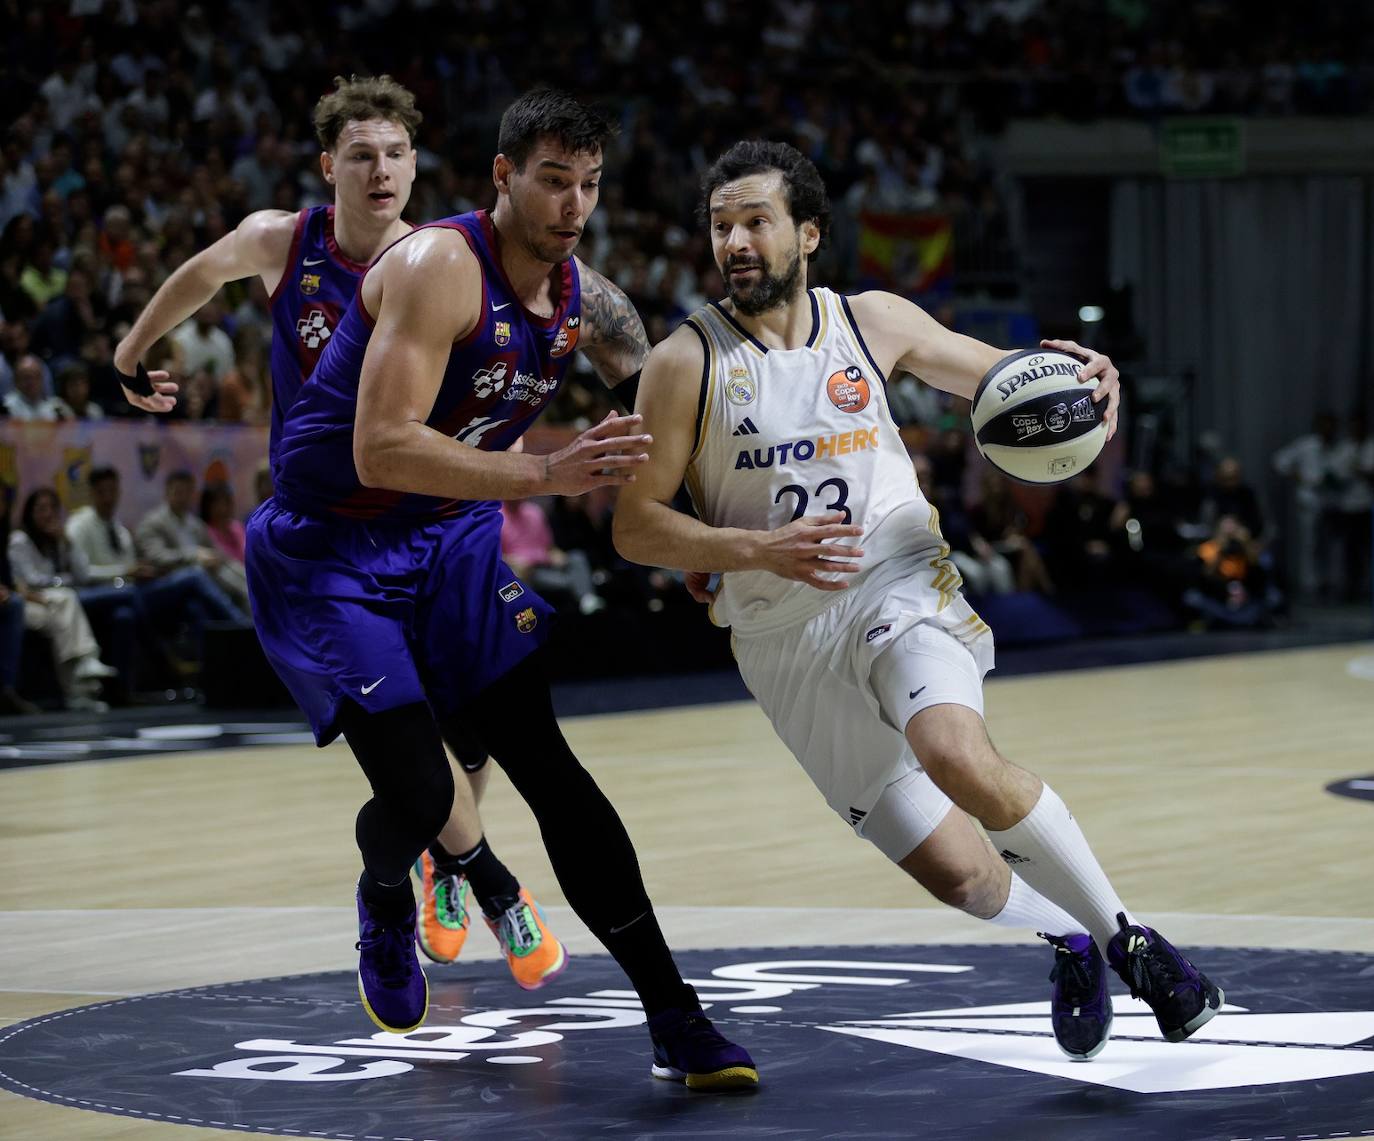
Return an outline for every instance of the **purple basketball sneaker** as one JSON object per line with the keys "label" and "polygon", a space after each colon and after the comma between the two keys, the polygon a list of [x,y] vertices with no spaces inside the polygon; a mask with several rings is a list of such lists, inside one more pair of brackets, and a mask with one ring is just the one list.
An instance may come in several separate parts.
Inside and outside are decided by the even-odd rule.
{"label": "purple basketball sneaker", "polygon": [[357,899],[360,938],[357,947],[359,951],[358,988],[365,1009],[372,1021],[383,1030],[403,1034],[422,1025],[427,1012],[428,998],[427,980],[419,964],[415,948],[415,910],[413,906],[407,916],[398,921],[385,921],[373,916],[359,892]]}
{"label": "purple basketball sneaker", "polygon": [[685,1082],[688,1089],[710,1091],[757,1088],[759,1077],[751,1056],[742,1048],[727,1041],[700,1010],[685,1010],[673,1008],[654,1015],[648,1022],[654,1053],[651,1075],[660,1079]]}
{"label": "purple basketball sneaker", "polygon": [[1185,957],[1165,939],[1150,928],[1127,924],[1124,914],[1118,914],[1119,930],[1108,943],[1108,962],[1130,988],[1132,996],[1143,1000],[1153,1009],[1164,1038],[1172,1042],[1183,1041],[1215,1016],[1224,1001],[1224,992],[1212,983]]}
{"label": "purple basketball sneaker", "polygon": [[1113,1010],[1107,984],[1106,967],[1094,941],[1089,935],[1080,933],[1060,937],[1042,934],[1055,950],[1055,962],[1049,977],[1054,984],[1051,1011],[1051,1019],[1056,1041],[1063,1053],[1074,1060],[1088,1060],[1099,1054],[1108,1041],[1113,1018]]}

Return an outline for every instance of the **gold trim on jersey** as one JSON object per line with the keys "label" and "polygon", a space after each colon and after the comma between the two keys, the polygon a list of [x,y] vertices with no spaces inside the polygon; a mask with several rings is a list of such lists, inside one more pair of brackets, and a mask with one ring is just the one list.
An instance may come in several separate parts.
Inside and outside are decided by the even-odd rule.
{"label": "gold trim on jersey", "polygon": [[830,305],[829,297],[818,289],[811,292],[816,302],[818,320],[818,326],[810,347],[814,350],[822,350],[829,329],[830,319],[829,309]]}
{"label": "gold trim on jersey", "polygon": [[762,357],[766,355],[764,350],[750,338],[748,334],[737,325],[722,311],[709,308],[705,310],[715,318],[715,324],[720,328],[726,330],[744,346],[751,350],[755,355]]}
{"label": "gold trim on jersey", "polygon": [[710,328],[697,319],[697,313],[686,318],[686,322],[699,332],[707,354],[704,383],[706,387],[700,430],[693,450],[688,460],[687,471],[690,479],[691,467],[699,457],[706,443],[716,402],[717,374],[716,345]]}
{"label": "gold trim on jersey", "polygon": [[937,612],[946,608],[955,598],[962,579],[957,570],[949,559],[951,549],[941,534],[939,527],[939,513],[934,504],[928,503],[930,514],[929,529],[940,544],[938,554],[928,562],[930,567],[937,572],[931,587],[939,592],[939,603]]}

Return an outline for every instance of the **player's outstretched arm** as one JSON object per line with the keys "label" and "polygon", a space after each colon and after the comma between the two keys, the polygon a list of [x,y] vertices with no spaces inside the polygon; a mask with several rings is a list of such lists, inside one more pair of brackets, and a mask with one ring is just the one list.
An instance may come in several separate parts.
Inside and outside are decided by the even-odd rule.
{"label": "player's outstretched arm", "polygon": [[696,412],[702,384],[703,349],[693,332],[684,326],[653,350],[644,370],[636,409],[653,439],[649,460],[634,483],[620,491],[613,524],[614,544],[623,557],[642,564],[690,571],[763,570],[832,591],[849,585],[822,577],[826,573],[857,573],[862,550],[842,543],[861,534],[861,527],[839,523],[840,514],[801,519],[769,532],[711,526],[675,510],[670,504],[684,478],[695,442]]}
{"label": "player's outstretched arm", "polygon": [[[873,291],[850,298],[850,304],[863,335],[880,363],[891,359],[896,369],[913,374],[938,389],[972,400],[983,376],[1012,350],[999,349],[946,328],[912,302],[890,293]],[[1099,379],[1093,401],[1107,400],[1108,440],[1115,433],[1119,393],[1119,373],[1108,357],[1071,341],[1041,340],[1041,347],[1065,352],[1084,360],[1080,381]]]}
{"label": "player's outstretched arm", "polygon": [[153,344],[205,305],[225,283],[255,275],[271,278],[280,275],[288,258],[297,215],[284,211],[266,210],[247,215],[236,229],[185,262],[161,285],[114,352],[114,366],[124,380],[124,394],[130,403],[151,412],[168,412],[174,405],[178,386],[161,370],[140,374],[140,360]]}
{"label": "player's outstretched arm", "polygon": [[553,455],[480,451],[427,426],[455,340],[471,331],[479,317],[482,292],[479,264],[463,239],[449,229],[425,230],[389,251],[362,282],[360,302],[377,318],[363,361],[354,430],[354,461],[359,479],[365,486],[458,499],[500,499],[542,494],[576,495],[600,485],[630,482],[635,468],[646,462],[648,437],[637,433],[640,418],[611,415]]}

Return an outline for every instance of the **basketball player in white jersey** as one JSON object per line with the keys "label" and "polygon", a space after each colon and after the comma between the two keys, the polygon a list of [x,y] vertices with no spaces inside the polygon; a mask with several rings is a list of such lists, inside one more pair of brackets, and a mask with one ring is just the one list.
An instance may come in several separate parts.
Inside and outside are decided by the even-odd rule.
{"label": "basketball player in white jersey", "polygon": [[[897,369],[966,399],[1007,353],[946,329],[904,298],[876,291],[847,298],[806,284],[807,261],[827,236],[830,205],[815,165],[784,143],[741,142],[725,153],[705,176],[702,208],[728,297],[701,309],[652,352],[643,374],[636,408],[653,440],[650,461],[620,494],[613,531],[619,552],[633,561],[687,571],[694,596],[710,601],[713,621],[731,627],[740,672],[771,722],[833,809],[936,897],[981,919],[1043,931],[1055,949],[1053,1021],[1056,1039],[1070,1058],[1092,1058],[1107,1041],[1112,1016],[1103,957],[1154,1011],[1165,1038],[1181,1041],[1212,1018],[1223,994],[1155,931],[1137,924],[1114,891],[1063,801],[1037,777],[1000,756],[983,723],[982,677],[994,664],[991,632],[960,594],[960,580],[888,410],[884,385]],[[1108,433],[1115,431],[1119,377],[1108,358],[1067,341],[1042,344],[1083,357],[1082,379],[1099,378],[1094,400],[1107,400]],[[700,518],[694,519],[669,506],[684,478]],[[705,594],[706,571],[722,575],[714,595]]]}

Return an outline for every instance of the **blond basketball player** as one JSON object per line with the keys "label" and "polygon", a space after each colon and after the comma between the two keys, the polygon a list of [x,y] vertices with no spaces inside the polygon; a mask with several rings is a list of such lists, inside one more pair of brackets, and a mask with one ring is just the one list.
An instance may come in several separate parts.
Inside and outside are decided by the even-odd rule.
{"label": "blond basketball player", "polygon": [[[710,601],[713,621],[730,627],[741,674],[771,722],[833,809],[936,897],[977,917],[1043,931],[1055,949],[1053,1020],[1056,1039],[1069,1057],[1092,1058],[1106,1043],[1112,1019],[1103,956],[1154,1011],[1165,1038],[1181,1041],[1214,1016],[1223,994],[1157,933],[1133,922],[1061,799],[1037,777],[1000,756],[984,726],[982,678],[993,665],[993,635],[960,594],[960,580],[888,410],[884,386],[894,370],[911,372],[941,390],[971,399],[981,378],[1007,353],[945,329],[915,305],[890,293],[870,292],[849,298],[806,286],[808,260],[828,236],[829,204],[814,164],[783,143],[741,142],[725,153],[705,176],[702,209],[728,296],[700,310],[652,353],[643,374],[637,407],[653,440],[650,461],[620,494],[614,537],[621,554],[640,563],[722,575],[714,596],[704,593],[705,573],[688,576],[694,595]],[[1082,379],[1099,378],[1094,400],[1107,400],[1108,433],[1115,431],[1118,373],[1107,358],[1068,341],[1043,344],[1083,357]],[[684,478],[700,519],[669,506]]]}

